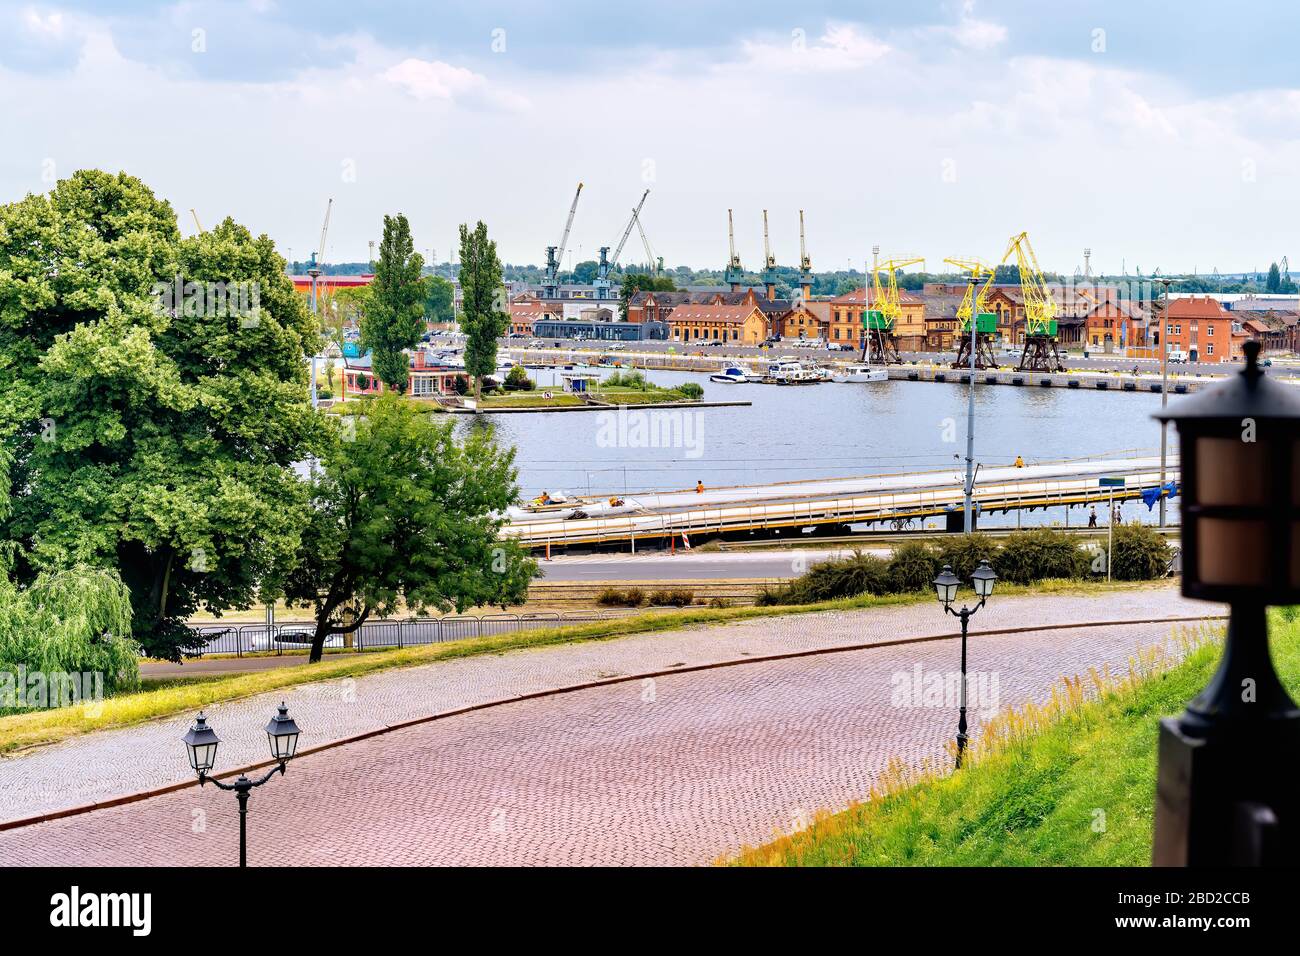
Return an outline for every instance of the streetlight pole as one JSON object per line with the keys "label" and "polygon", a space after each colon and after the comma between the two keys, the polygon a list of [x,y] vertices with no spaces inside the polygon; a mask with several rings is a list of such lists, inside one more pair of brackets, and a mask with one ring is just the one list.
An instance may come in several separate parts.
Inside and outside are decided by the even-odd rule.
{"label": "streetlight pole", "polygon": [[953,609],[951,604],[955,597],[960,582],[949,565],[944,565],[942,572],[933,582],[938,598],[944,606],[945,612],[959,617],[961,624],[961,657],[960,662],[961,674],[958,731],[957,732],[955,769],[961,769],[964,752],[968,743],[967,702],[967,644],[969,619],[984,606],[993,589],[997,576],[990,566],[988,560],[982,560],[971,578],[979,601],[974,607],[963,606],[959,611]]}
{"label": "streetlight pole", "polygon": [[[1169,316],[1169,289],[1175,279],[1162,277],[1153,277],[1154,281],[1162,283],[1164,288],[1160,335],[1162,356],[1161,361],[1161,401],[1162,413],[1167,408],[1168,384],[1168,332],[1170,327]],[[1166,510],[1167,500],[1165,492],[1167,465],[1167,422],[1162,416],[1161,423],[1161,439],[1158,499],[1159,509],[1158,523],[1161,528],[1166,527]]]}
{"label": "streetlight pole", "polygon": [[968,535],[973,532],[973,496],[974,472],[973,468],[975,392],[976,336],[977,316],[975,312],[977,277],[973,272],[969,279],[969,297],[971,301],[970,330],[970,363],[969,372],[966,471],[964,494],[964,533]]}
{"label": "streetlight pole", "polygon": [[289,716],[287,707],[283,701],[265,729],[276,765],[256,781],[242,773],[232,784],[226,784],[208,774],[215,764],[215,754],[220,740],[206,721],[205,715],[200,711],[194,724],[182,739],[186,747],[191,765],[197,774],[200,787],[210,781],[220,790],[235,792],[239,807],[239,867],[247,867],[247,804],[250,790],[265,784],[276,774],[285,774],[287,761],[295,755],[300,730],[293,718]]}

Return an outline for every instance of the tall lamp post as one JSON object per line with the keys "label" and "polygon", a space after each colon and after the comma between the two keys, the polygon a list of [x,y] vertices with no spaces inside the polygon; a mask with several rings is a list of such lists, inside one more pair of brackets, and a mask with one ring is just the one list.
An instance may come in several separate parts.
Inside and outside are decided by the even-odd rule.
{"label": "tall lamp post", "polygon": [[957,749],[955,767],[960,770],[968,739],[967,732],[967,640],[969,619],[983,606],[991,595],[997,576],[990,566],[988,560],[982,560],[972,576],[972,581],[978,602],[972,609],[963,604],[959,611],[952,609],[961,580],[953,573],[950,565],[944,565],[943,570],[933,583],[938,598],[947,613],[959,617],[961,624],[961,676],[958,731],[956,739]]}
{"label": "tall lamp post", "polygon": [[[1167,407],[1168,391],[1168,333],[1171,326],[1169,319],[1169,288],[1177,279],[1153,276],[1153,281],[1161,283],[1164,287],[1160,334],[1161,348],[1161,400],[1162,415]],[[1159,487],[1159,524],[1162,528],[1166,526],[1167,500],[1165,489],[1167,478],[1167,420],[1161,419],[1161,441]]]}
{"label": "tall lamp post", "polygon": [[192,768],[197,772],[201,786],[210,780],[218,789],[235,792],[239,806],[239,867],[246,867],[246,823],[248,798],[251,790],[266,783],[277,773],[284,775],[287,761],[294,756],[300,731],[293,718],[289,716],[287,707],[282,701],[277,713],[265,728],[273,758],[278,764],[259,779],[253,780],[242,774],[230,785],[207,775],[214,765],[219,738],[207,724],[205,715],[200,711],[194,724],[183,738]]}
{"label": "tall lamp post", "polygon": [[1300,793],[1295,768],[1300,752],[1300,710],[1281,684],[1269,655],[1266,606],[1300,603],[1300,395],[1265,376],[1258,364],[1259,342],[1245,344],[1246,368],[1227,382],[1201,392],[1156,417],[1178,427],[1182,489],[1182,594],[1190,598],[1227,602],[1230,612],[1222,658],[1216,674],[1181,716],[1160,721],[1153,857],[1154,865],[1199,866],[1291,864],[1300,852]]}
{"label": "tall lamp post", "polygon": [[971,534],[974,529],[973,502],[974,470],[973,458],[974,444],[975,384],[977,327],[978,323],[976,286],[978,285],[978,274],[972,270],[969,280],[968,298],[971,302],[970,327],[970,368],[969,373],[966,463],[966,474],[964,484],[964,502],[963,529],[965,534]]}

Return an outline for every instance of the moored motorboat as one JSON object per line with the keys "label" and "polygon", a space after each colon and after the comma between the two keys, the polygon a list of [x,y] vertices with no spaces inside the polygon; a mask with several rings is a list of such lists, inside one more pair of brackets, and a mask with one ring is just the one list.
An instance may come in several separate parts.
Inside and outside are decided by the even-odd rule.
{"label": "moored motorboat", "polygon": [[867,365],[856,364],[847,366],[833,374],[832,381],[839,383],[864,383],[888,381],[888,373],[882,369],[873,369]]}
{"label": "moored motorboat", "polygon": [[721,372],[711,375],[709,380],[715,382],[733,384],[750,382],[755,381],[757,377],[746,366],[735,364],[724,367]]}

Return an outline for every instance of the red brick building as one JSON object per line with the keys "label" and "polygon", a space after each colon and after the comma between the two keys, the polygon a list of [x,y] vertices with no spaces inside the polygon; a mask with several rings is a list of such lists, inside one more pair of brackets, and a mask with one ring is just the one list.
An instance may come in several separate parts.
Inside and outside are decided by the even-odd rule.
{"label": "red brick building", "polygon": [[[1233,315],[1216,300],[1207,296],[1192,296],[1171,299],[1164,321],[1164,332],[1168,339],[1168,349],[1185,351],[1190,360],[1204,362],[1227,362],[1239,357],[1241,344],[1248,336],[1239,327],[1234,330],[1235,321]],[[1159,341],[1152,341],[1153,345],[1160,346]]]}

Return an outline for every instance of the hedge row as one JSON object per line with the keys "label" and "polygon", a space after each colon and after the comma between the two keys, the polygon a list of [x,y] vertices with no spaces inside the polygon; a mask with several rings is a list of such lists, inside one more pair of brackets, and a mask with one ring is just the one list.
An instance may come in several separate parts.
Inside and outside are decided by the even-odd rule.
{"label": "hedge row", "polygon": [[[999,541],[983,534],[955,536],[938,546],[914,541],[898,547],[889,560],[859,552],[812,566],[805,574],[781,587],[763,591],[757,601],[761,604],[804,604],[868,594],[883,595],[928,590],[944,564],[948,564],[962,581],[968,583],[980,560],[987,558],[1002,581],[1027,585],[1046,579],[1081,579],[1091,575],[1098,552],[1084,549],[1076,538],[1059,531],[1042,529],[1016,532]],[[1116,580],[1147,580],[1165,576],[1172,552],[1164,536],[1148,526],[1135,523],[1115,527],[1111,575]],[[1097,564],[1104,574],[1104,564]]]}

